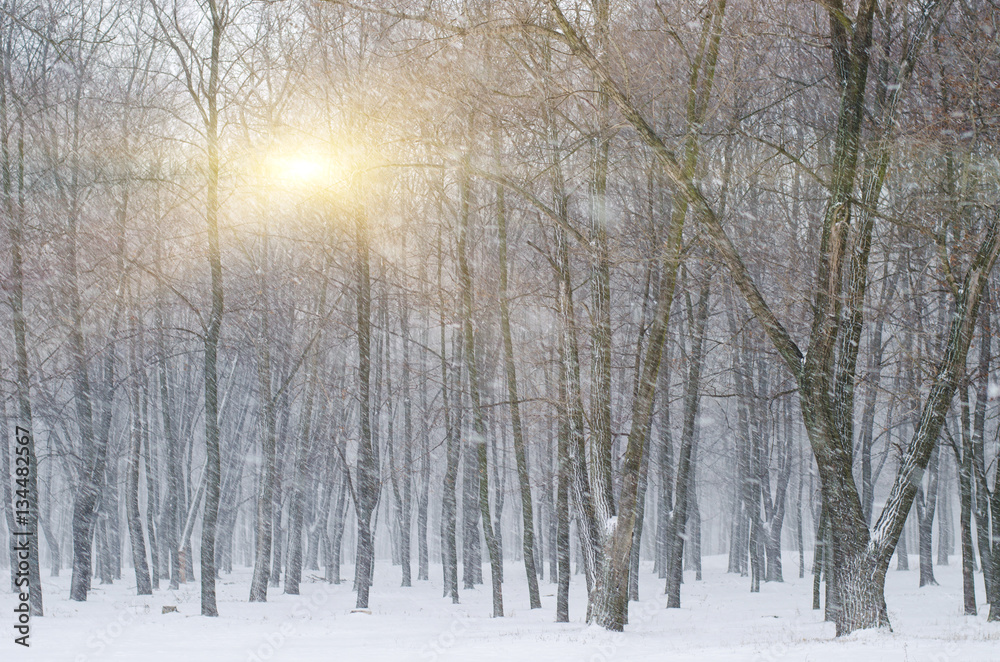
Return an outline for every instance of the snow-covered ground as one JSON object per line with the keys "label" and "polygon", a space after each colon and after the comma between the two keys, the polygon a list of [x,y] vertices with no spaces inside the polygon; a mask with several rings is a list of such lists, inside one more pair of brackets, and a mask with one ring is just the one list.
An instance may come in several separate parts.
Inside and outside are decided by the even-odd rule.
{"label": "snow-covered ground", "polygon": [[[980,617],[962,616],[960,569],[956,558],[949,567],[934,567],[940,586],[917,588],[918,573],[889,570],[887,599],[894,631],[870,631],[835,640],[832,625],[823,622],[821,612],[811,610],[811,576],[798,580],[797,554],[785,553],[786,583],[763,584],[760,594],[749,594],[749,579],[726,574],[724,557],[705,558],[704,581],[696,582],[688,572],[682,595],[683,609],[665,610],[661,583],[644,563],[639,602],[631,604],[629,625],[624,633],[611,633],[583,624],[585,596],[582,576],[575,576],[571,592],[571,624],[554,624],[554,585],[542,582],[543,609],[530,611],[522,565],[510,561],[505,568],[504,602],[508,617],[492,620],[489,587],[461,592],[461,605],[441,597],[440,566],[432,567],[432,579],[407,589],[399,588],[399,568],[379,562],[372,592],[372,615],[350,613],[355,601],[349,583],[330,585],[308,575],[300,596],[289,596],[271,588],[267,604],[247,603],[250,570],[239,570],[219,582],[219,619],[200,617],[198,583],[140,599],[134,595],[134,583],[126,580],[111,586],[96,586],[86,604],[68,601],[68,576],[45,580],[46,617],[32,620],[31,649],[13,645],[13,596],[0,595],[0,661],[93,662],[108,660],[134,662],[272,662],[438,660],[484,661],[491,660],[567,660],[593,662],[606,660],[858,662],[985,662],[1000,661],[1000,624],[987,624],[981,576],[977,575]],[[178,613],[161,614],[163,605],[177,605]]]}

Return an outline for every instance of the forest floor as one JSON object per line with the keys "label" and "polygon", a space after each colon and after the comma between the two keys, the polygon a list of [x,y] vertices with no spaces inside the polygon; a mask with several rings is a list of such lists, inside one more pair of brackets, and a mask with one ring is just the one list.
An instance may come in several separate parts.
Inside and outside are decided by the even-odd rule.
{"label": "forest floor", "polygon": [[[835,640],[833,626],[811,607],[811,575],[799,580],[797,554],[785,552],[786,582],[763,584],[758,594],[749,593],[749,578],[726,574],[726,557],[706,557],[703,582],[686,572],[681,609],[666,610],[662,582],[643,564],[639,603],[632,603],[625,633],[611,633],[585,625],[585,588],[582,576],[574,576],[571,592],[571,624],[554,624],[555,586],[541,581],[543,610],[529,610],[522,565],[509,561],[505,568],[505,619],[490,619],[491,598],[488,586],[460,592],[461,605],[441,597],[441,566],[432,566],[431,582],[416,582],[413,588],[399,588],[400,568],[378,562],[371,597],[371,614],[353,614],[354,600],[350,582],[330,586],[308,571],[299,597],[271,588],[267,603],[248,604],[249,568],[224,576],[218,585],[220,618],[210,619],[199,616],[199,584],[190,582],[177,591],[161,590],[151,597],[136,597],[130,569],[114,586],[95,586],[87,603],[68,601],[69,571],[44,581],[46,617],[31,621],[30,650],[13,644],[13,597],[7,593],[0,595],[0,661],[89,662],[273,662],[437,660],[485,661],[492,660],[581,661],[630,660],[796,662],[992,662],[1000,660],[1000,623],[987,624],[981,574],[976,574],[980,616],[963,617],[959,561],[933,568],[940,585],[918,588],[917,558],[913,555],[909,572],[890,570],[886,593],[893,631],[865,631]],[[162,614],[164,605],[177,605],[177,613]]]}

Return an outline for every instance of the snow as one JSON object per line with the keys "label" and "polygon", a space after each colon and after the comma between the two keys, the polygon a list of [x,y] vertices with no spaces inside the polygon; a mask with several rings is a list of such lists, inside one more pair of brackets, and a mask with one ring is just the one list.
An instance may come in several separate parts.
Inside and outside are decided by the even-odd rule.
{"label": "snow", "polygon": [[[355,602],[349,583],[329,586],[307,571],[300,596],[289,596],[270,588],[267,603],[247,603],[251,569],[242,569],[224,577],[218,585],[220,618],[200,617],[198,583],[189,583],[177,591],[161,590],[154,597],[136,598],[131,580],[95,587],[87,604],[68,601],[69,571],[57,579],[45,579],[47,617],[32,620],[31,649],[13,645],[12,626],[6,626],[0,644],[1,661],[88,662],[116,661],[139,662],[306,662],[333,660],[375,662],[402,660],[549,660],[591,662],[610,660],[876,662],[985,662],[1000,659],[1000,624],[987,624],[981,574],[977,575],[978,617],[962,617],[961,576],[957,557],[950,566],[934,568],[940,586],[917,588],[918,572],[889,571],[886,594],[894,631],[865,631],[835,640],[833,627],[811,608],[811,575],[797,579],[797,554],[785,552],[786,583],[763,583],[760,594],[749,593],[749,579],[726,574],[726,557],[706,557],[703,582],[686,573],[681,609],[666,610],[662,582],[643,563],[640,589],[641,603],[632,603],[625,633],[610,633],[582,622],[585,602],[583,576],[573,576],[570,624],[554,624],[555,585],[541,581],[543,610],[529,610],[522,565],[508,560],[505,570],[506,619],[492,619],[490,587],[461,592],[461,605],[441,597],[440,566],[432,566],[432,581],[415,583],[414,588],[399,588],[399,568],[379,561],[372,593],[371,614],[351,613]],[[0,610],[12,625],[13,595],[2,594]],[[178,605],[179,613],[161,614],[163,605]]]}

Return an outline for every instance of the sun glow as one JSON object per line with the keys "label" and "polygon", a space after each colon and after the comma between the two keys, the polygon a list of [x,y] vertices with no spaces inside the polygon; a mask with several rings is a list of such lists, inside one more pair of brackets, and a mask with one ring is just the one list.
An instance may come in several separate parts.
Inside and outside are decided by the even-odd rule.
{"label": "sun glow", "polygon": [[274,164],[276,179],[295,184],[318,184],[322,182],[328,169],[319,159],[314,156],[298,155],[280,159]]}
{"label": "sun glow", "polygon": [[348,195],[357,184],[367,165],[366,152],[347,145],[326,145],[322,147],[291,148],[274,145],[263,159],[263,177],[269,184],[288,191],[317,196],[332,195],[339,198]]}

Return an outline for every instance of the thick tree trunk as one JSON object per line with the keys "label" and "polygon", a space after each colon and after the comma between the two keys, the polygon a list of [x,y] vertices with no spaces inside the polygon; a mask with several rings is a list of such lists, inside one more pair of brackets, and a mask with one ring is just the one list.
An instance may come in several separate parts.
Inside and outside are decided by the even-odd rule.
{"label": "thick tree trunk", "polygon": [[356,609],[368,609],[374,557],[374,547],[371,526],[372,515],[377,505],[380,492],[378,446],[372,430],[371,391],[371,297],[370,242],[367,220],[360,209],[356,212],[357,275],[357,330],[359,357],[360,436],[353,494],[357,521],[356,582],[357,595]]}
{"label": "thick tree trunk", "polygon": [[[853,380],[865,289],[872,214],[868,214],[857,236],[858,252],[847,275],[844,269],[850,225],[850,206],[854,194],[876,2],[864,0],[858,8],[850,37],[833,7],[830,11],[834,61],[843,89],[830,194],[824,220],[809,348],[804,354],[769,307],[713,209],[695,183],[692,171],[688,173],[564,14],[556,0],[549,0],[548,6],[574,55],[580,58],[599,81],[646,144],[653,148],[666,174],[690,203],[737,286],[797,381],[803,417],[816,457],[833,531],[834,582],[845,599],[836,616],[838,635],[862,628],[887,625],[881,592],[885,568],[915,494],[915,483],[927,462],[955,387],[957,368],[964,360],[984,281],[996,259],[996,224],[992,222],[958,293],[945,356],[924,406],[921,423],[904,455],[889,502],[876,525],[874,537],[869,532],[852,472],[849,414],[853,414]],[[884,106],[882,133],[871,168],[866,174],[863,197],[874,207],[886,173],[897,102],[913,69],[921,44],[936,25],[936,12],[928,10],[916,21],[891,96]],[[845,294],[849,294],[849,325],[840,313]],[[626,453],[626,469],[637,470],[638,460],[633,465]],[[624,472],[623,500],[630,475]],[[631,521],[626,520],[626,532],[631,535]],[[838,344],[843,350],[837,368]],[[872,553],[865,551],[874,538]],[[843,292],[846,281],[851,292]]]}
{"label": "thick tree trunk", "polygon": [[214,0],[209,0],[212,24],[212,34],[209,79],[206,96],[208,109],[207,124],[208,183],[207,198],[208,259],[211,272],[211,308],[205,336],[205,402],[206,484],[200,553],[201,571],[201,615],[212,617],[217,616],[216,591],[215,543],[221,487],[221,454],[218,409],[218,381],[217,372],[218,350],[224,307],[223,281],[218,220],[220,206],[218,197],[219,179],[219,140],[217,100],[219,87],[220,48],[226,17]]}

